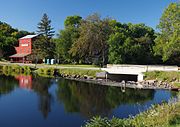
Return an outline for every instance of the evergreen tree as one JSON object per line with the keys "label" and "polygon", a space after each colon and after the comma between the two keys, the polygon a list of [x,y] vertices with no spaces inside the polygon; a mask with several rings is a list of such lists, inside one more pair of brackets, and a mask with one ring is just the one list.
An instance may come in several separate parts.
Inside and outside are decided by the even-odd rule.
{"label": "evergreen tree", "polygon": [[46,13],[45,13],[42,18],[40,22],[38,24],[38,32],[37,30],[38,34],[41,34],[45,36],[46,38],[51,39],[54,35],[55,31],[53,31],[53,29],[50,24],[51,24],[51,21]]}
{"label": "evergreen tree", "polygon": [[[36,42],[34,42],[35,43],[37,42],[37,43],[41,44],[41,47],[38,46],[38,49],[41,48],[41,52],[42,51],[44,55],[43,56],[47,58],[53,58],[54,56],[54,51],[55,45],[53,41],[52,43],[52,38],[54,35],[55,31],[53,31],[53,28],[51,26],[51,21],[46,13],[45,13],[42,18],[40,22],[39,22],[37,27],[38,29],[37,33],[42,36],[39,38],[38,39]],[[35,45],[37,45],[37,44],[34,44],[34,47],[33,46],[34,50],[36,50],[36,46]],[[39,43],[40,42],[42,43]]]}

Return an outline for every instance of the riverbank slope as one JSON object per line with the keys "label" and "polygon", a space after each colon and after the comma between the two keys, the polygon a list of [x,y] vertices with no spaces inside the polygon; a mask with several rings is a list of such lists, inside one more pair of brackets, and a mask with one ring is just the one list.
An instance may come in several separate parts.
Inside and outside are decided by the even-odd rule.
{"label": "riverbank slope", "polygon": [[178,71],[165,72],[159,71],[155,71],[147,72],[143,75],[145,75],[145,80],[141,82],[127,81],[128,82],[121,81],[123,82],[117,82],[112,80],[104,79],[97,77],[97,73],[104,72],[99,67],[91,65],[48,65],[40,64],[36,65],[36,69],[34,64],[25,64],[19,63],[19,64],[3,62],[0,62],[1,67],[0,68],[1,72],[5,73],[6,74],[14,74],[24,73],[24,72],[28,74],[33,73],[40,75],[38,76],[49,77],[61,77],[73,80],[77,80],[80,81],[93,83],[103,85],[113,86],[120,87],[139,88],[142,89],[168,89],[179,90],[180,86],[180,72]]}
{"label": "riverbank slope", "polygon": [[167,103],[163,103],[159,105],[154,105],[148,110],[139,114],[134,117],[131,117],[127,119],[123,119],[115,118],[115,117],[111,119],[98,117],[94,117],[85,123],[84,127],[179,127],[180,125],[180,93],[177,98],[173,99]]}

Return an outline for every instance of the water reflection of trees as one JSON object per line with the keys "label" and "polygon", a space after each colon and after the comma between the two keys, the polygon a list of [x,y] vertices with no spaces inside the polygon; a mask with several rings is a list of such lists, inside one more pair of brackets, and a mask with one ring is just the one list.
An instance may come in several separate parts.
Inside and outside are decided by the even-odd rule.
{"label": "water reflection of trees", "polygon": [[[51,86],[50,79],[46,78],[38,77],[34,78],[33,77],[32,86],[33,87],[31,87],[34,92],[36,92],[39,98],[38,103],[39,103],[38,106],[39,104],[39,109],[42,113],[45,118],[49,115],[48,114],[51,110],[51,103],[52,97],[50,93],[48,91],[49,87]],[[16,87],[20,87],[19,81],[17,80],[22,80],[22,78],[16,78],[16,81],[14,77],[10,76],[0,75],[0,96],[3,95],[7,94],[14,90]],[[25,77],[26,78],[25,74],[23,77]],[[18,75],[14,76],[17,77],[17,76]]]}
{"label": "water reflection of trees", "polygon": [[35,77],[37,78],[34,78],[32,82],[33,82],[32,89],[38,94],[39,100],[39,109],[42,113],[45,119],[48,115],[48,114],[51,110],[51,103],[52,97],[50,93],[48,91],[49,87],[51,86],[50,79],[39,77]]}
{"label": "water reflection of trees", "polygon": [[107,116],[107,115],[111,114],[111,110],[118,106],[122,104],[130,104],[143,103],[149,100],[152,100],[154,96],[154,91],[150,90],[139,90],[127,89],[126,92],[122,93],[120,88],[114,87],[101,86],[97,85],[89,84],[81,82],[71,81],[62,79],[59,83],[57,91],[57,96],[59,101],[63,103],[64,103],[65,109],[68,112],[79,112],[85,116],[87,117],[91,117],[95,115]]}
{"label": "water reflection of trees", "polygon": [[18,85],[18,81],[14,80],[14,77],[8,77],[8,80],[6,76],[2,75],[0,75],[0,96],[7,94],[14,90],[16,86],[17,88]]}
{"label": "water reflection of trees", "polygon": [[[60,79],[56,90],[57,100],[58,98],[59,102],[63,103],[66,111],[71,113],[76,112],[80,113],[84,116],[87,117],[91,117],[95,115],[107,116],[111,113],[112,109],[113,109],[123,104],[131,104],[144,103],[154,98],[154,91],[152,90],[140,90],[126,89],[126,92],[122,93],[120,88],[115,87],[111,87],[96,85],[73,81],[62,79]],[[49,91],[49,89],[52,84],[50,79],[46,78],[38,77],[34,77],[32,81],[32,87],[31,87],[34,92],[37,93],[39,99],[38,102],[38,106],[44,117],[46,118],[51,110],[51,105],[53,98],[53,97]],[[15,77],[8,77],[1,75],[0,78],[0,96],[7,94],[14,90],[18,85],[18,81],[13,78]]]}

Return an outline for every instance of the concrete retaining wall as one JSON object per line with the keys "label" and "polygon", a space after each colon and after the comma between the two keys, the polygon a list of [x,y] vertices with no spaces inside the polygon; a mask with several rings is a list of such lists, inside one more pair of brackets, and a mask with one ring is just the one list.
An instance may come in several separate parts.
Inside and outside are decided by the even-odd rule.
{"label": "concrete retaining wall", "polygon": [[130,70],[134,71],[135,70],[136,72],[140,72],[155,71],[178,71],[178,66],[168,66],[152,65],[135,65],[119,64],[107,64],[107,69],[114,69],[112,70],[116,69],[115,70],[119,69],[117,70],[128,71],[132,71]]}
{"label": "concrete retaining wall", "polygon": [[114,75],[135,75],[137,76],[137,80],[140,81],[144,80],[143,79],[143,72],[154,71],[178,71],[178,66],[167,66],[151,65],[135,65],[119,64],[109,64],[108,63],[107,68],[100,68],[103,70],[107,72],[108,72],[109,75],[112,75],[111,78],[114,77],[116,76]]}

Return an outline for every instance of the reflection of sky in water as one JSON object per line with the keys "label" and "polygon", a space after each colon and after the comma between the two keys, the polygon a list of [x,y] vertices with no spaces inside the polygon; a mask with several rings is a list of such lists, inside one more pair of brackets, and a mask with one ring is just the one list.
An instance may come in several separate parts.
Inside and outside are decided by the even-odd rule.
{"label": "reflection of sky in water", "polygon": [[155,90],[155,92],[153,100],[150,100],[142,104],[137,102],[136,104],[124,104],[119,106],[118,108],[114,109],[111,115],[111,117],[113,116],[121,118],[126,118],[130,115],[133,116],[139,113],[140,112],[147,110],[150,106],[151,107],[152,104],[159,104],[163,101],[168,101],[169,99],[169,97],[170,99],[172,95],[171,95],[170,91],[166,90]]}

